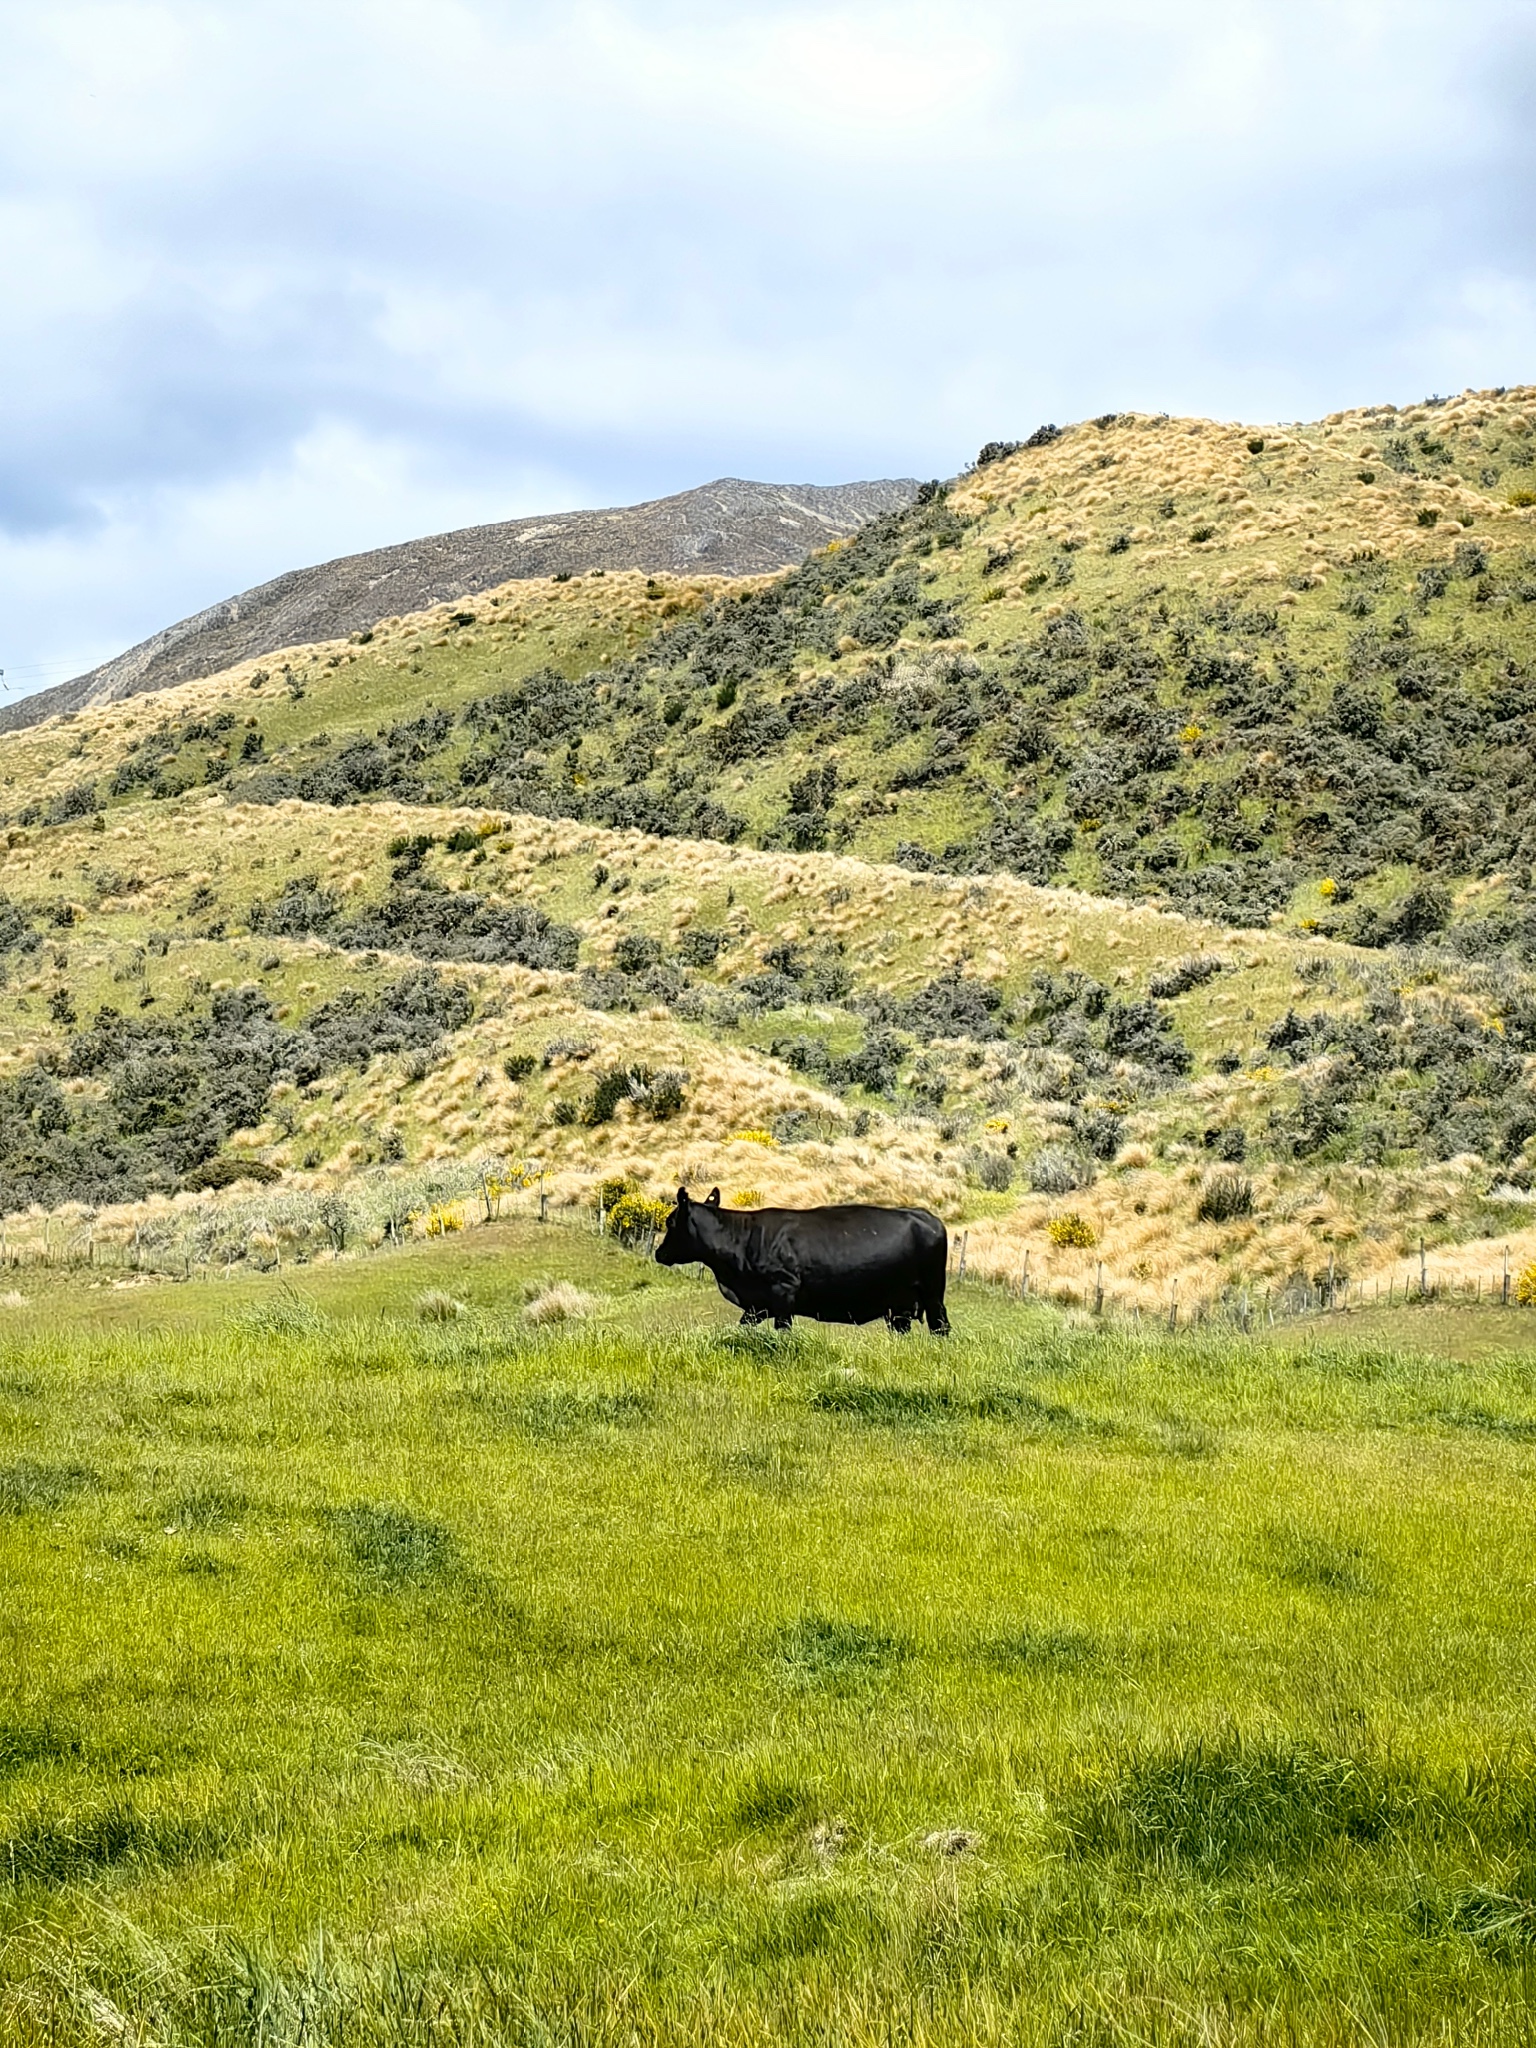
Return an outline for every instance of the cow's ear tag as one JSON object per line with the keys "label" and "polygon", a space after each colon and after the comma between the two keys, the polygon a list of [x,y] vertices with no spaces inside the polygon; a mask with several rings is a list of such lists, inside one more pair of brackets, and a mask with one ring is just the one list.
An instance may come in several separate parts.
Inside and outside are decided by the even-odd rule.
{"label": "cow's ear tag", "polygon": [[718,1208],[721,1203],[721,1192],[718,1186],[711,1190],[711,1192],[707,1199],[708,1205],[713,1206]]}

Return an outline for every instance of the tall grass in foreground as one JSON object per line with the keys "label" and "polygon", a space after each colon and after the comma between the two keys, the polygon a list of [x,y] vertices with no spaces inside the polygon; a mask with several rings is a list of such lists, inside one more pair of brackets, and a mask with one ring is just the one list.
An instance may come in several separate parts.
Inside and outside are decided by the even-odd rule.
{"label": "tall grass in foreground", "polygon": [[975,1292],[951,1345],[861,1333],[738,1334],[682,1283],[592,1298],[587,1320],[543,1325],[474,1300],[466,1263],[449,1317],[423,1317],[410,1290],[390,1314],[343,1275],[245,1314],[154,1329],[33,1328],[0,1349],[0,2035],[8,2043],[278,2044],[1526,2040],[1536,1933],[1528,1498],[1536,1454],[1536,1357],[1457,1366],[1402,1351],[1093,1333]]}

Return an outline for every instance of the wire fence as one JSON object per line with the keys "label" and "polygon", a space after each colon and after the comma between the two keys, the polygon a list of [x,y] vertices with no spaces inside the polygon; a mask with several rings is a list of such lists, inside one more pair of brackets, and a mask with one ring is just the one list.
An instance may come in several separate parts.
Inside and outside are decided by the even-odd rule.
{"label": "wire fence", "polygon": [[[1182,1296],[1178,1280],[1171,1282],[1164,1303],[1147,1303],[1145,1282],[1129,1282],[1108,1272],[1101,1261],[1087,1285],[1073,1284],[1071,1298],[1075,1306],[1090,1308],[1094,1316],[1176,1329],[1218,1324],[1244,1331],[1317,1316],[1349,1316],[1375,1310],[1440,1304],[1515,1310],[1536,1305],[1521,1295],[1521,1280],[1507,1247],[1501,1249],[1498,1265],[1485,1272],[1467,1272],[1461,1260],[1454,1272],[1433,1269],[1426,1246],[1421,1242],[1417,1274],[1355,1279],[1338,1271],[1332,1260],[1326,1272],[1261,1285],[1230,1284],[1214,1295]],[[1020,1299],[1062,1305],[1062,1285],[1030,1276],[1031,1252],[1024,1251],[1017,1280],[1006,1284],[968,1269],[968,1233],[962,1231],[950,1239],[949,1283],[1003,1286]]]}

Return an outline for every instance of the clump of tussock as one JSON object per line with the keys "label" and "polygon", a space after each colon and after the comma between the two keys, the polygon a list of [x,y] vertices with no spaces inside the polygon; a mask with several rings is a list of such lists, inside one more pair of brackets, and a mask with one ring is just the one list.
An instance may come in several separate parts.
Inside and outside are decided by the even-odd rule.
{"label": "clump of tussock", "polygon": [[559,1281],[545,1288],[528,1303],[523,1311],[525,1320],[539,1326],[584,1319],[590,1316],[598,1305],[595,1297],[567,1281]]}
{"label": "clump of tussock", "polygon": [[251,1334],[271,1338],[300,1337],[317,1333],[326,1327],[326,1318],[317,1305],[285,1284],[274,1298],[255,1304],[239,1313],[235,1319],[237,1326]]}
{"label": "clump of tussock", "polygon": [[360,1746],[360,1754],[367,1763],[392,1777],[409,1790],[424,1794],[472,1783],[473,1773],[456,1758],[415,1743],[388,1743],[380,1741],[365,1741]]}
{"label": "clump of tussock", "polygon": [[467,1305],[441,1289],[427,1289],[417,1296],[414,1305],[414,1313],[419,1321],[430,1323],[449,1323],[460,1319],[469,1313]]}

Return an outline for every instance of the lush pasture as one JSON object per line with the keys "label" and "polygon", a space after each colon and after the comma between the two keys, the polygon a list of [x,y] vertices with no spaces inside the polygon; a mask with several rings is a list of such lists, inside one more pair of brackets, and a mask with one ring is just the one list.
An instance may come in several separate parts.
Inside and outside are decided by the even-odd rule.
{"label": "lush pasture", "polygon": [[[870,1333],[737,1334],[711,1291],[570,1234],[525,1226],[303,1278],[120,1292],[61,1283],[0,1329],[0,2034],[8,2044],[729,2041],[1525,2040],[1536,1922],[1531,1486],[1536,1470],[1536,1359],[1516,1313],[1461,1361],[1346,1332],[1247,1343],[1097,1332],[962,1289],[951,1343]],[[538,1328],[523,1317],[524,1283],[566,1276],[597,1298],[587,1321]]]}

